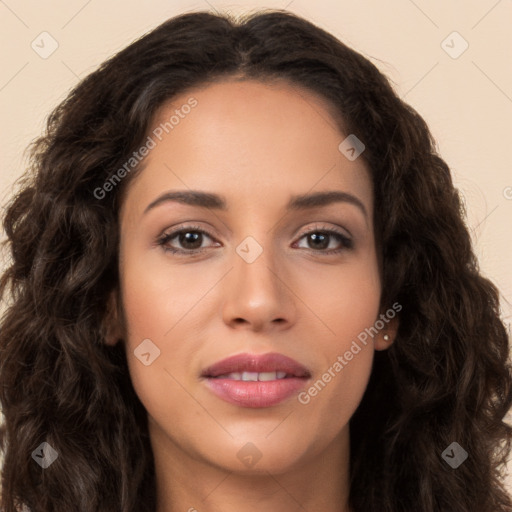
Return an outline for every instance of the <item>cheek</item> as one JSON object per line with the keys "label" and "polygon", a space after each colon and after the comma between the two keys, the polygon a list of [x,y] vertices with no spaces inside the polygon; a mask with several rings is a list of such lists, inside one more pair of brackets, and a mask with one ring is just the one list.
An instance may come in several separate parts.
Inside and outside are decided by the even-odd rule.
{"label": "cheek", "polygon": [[378,318],[381,290],[376,261],[372,258],[346,267],[341,265],[334,273],[331,267],[329,275],[325,270],[316,274],[314,282],[309,278],[303,282],[303,295],[308,297],[308,306],[317,316],[318,332],[322,332],[322,336],[317,336],[314,345],[315,353],[321,354],[322,364],[311,384],[299,398],[299,403],[309,411],[308,417],[322,429],[327,437],[334,434],[348,422],[358,406],[366,389],[371,372],[374,352],[373,344],[374,326]]}
{"label": "cheek", "polygon": [[[148,411],[159,410],[164,414],[167,408],[162,409],[162,397],[171,404],[178,387],[168,372],[174,373],[169,364],[170,347],[168,342],[176,330],[175,326],[186,313],[187,308],[187,299],[179,294],[180,284],[174,275],[170,275],[169,271],[150,264],[144,258],[135,256],[135,251],[122,259],[121,276],[122,302],[126,324],[125,346],[129,372],[135,391]],[[172,359],[179,356],[180,343],[172,347]]]}
{"label": "cheek", "polygon": [[121,270],[123,303],[130,341],[132,344],[145,338],[168,339],[167,334],[173,330],[180,320],[188,314],[205,294],[211,285],[210,279],[197,279],[197,273],[171,266],[156,252],[160,250],[156,248],[150,258],[141,254],[138,258],[135,251],[124,259]]}
{"label": "cheek", "polygon": [[[346,324],[342,326],[345,330],[331,342],[325,341],[319,350],[323,349],[326,362],[318,371],[311,380],[308,387],[298,395],[298,407],[302,409],[301,416],[305,418],[301,425],[305,430],[322,432],[322,438],[317,440],[316,444],[318,448],[322,447],[328,440],[332,440],[350,420],[360,403],[367,387],[372,368],[374,350],[371,338],[366,343],[360,342],[357,336],[366,324],[356,322],[350,325]],[[358,333],[352,337],[351,332]]]}
{"label": "cheek", "polygon": [[367,328],[373,325],[378,318],[381,292],[381,286],[376,259],[374,253],[369,254],[353,255],[351,259],[336,266],[318,266],[313,274],[310,269],[304,268],[297,280],[295,290],[298,296],[303,299],[308,308],[318,320],[317,324],[319,331],[325,331],[324,346],[327,352],[342,350],[347,342],[355,338]]}

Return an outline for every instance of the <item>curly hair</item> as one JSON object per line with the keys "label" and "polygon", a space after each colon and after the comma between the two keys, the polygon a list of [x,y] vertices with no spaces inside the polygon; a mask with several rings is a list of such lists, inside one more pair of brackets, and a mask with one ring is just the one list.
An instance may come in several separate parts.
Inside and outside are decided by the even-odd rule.
{"label": "curly hair", "polygon": [[[141,168],[140,164],[104,198],[95,193],[143,143],[159,107],[183,91],[234,76],[257,80],[284,79],[326,98],[345,134],[354,134],[367,145],[363,154],[374,184],[374,230],[383,273],[381,305],[384,309],[396,301],[403,306],[396,340],[389,349],[375,354],[369,385],[350,423],[350,505],[356,512],[495,512],[512,511],[512,504],[502,482],[512,431],[504,418],[512,403],[512,373],[509,361],[509,339],[499,313],[499,294],[495,285],[481,275],[465,222],[464,206],[445,161],[436,153],[435,142],[423,118],[396,95],[389,81],[371,62],[321,28],[284,10],[267,10],[237,18],[205,12],[188,13],[171,18],[115,55],[79,83],[49,116],[45,132],[31,147],[31,164],[8,205],[3,221],[10,263],[0,278],[0,296],[6,307],[0,325],[0,400],[5,420],[0,436],[3,455],[1,506],[3,512],[15,512],[24,505],[34,512],[155,511],[154,459],[149,442],[146,413],[131,384],[123,345],[106,346],[105,324],[110,294],[118,289],[119,210],[124,192]],[[30,456],[46,441],[60,454],[49,469],[43,470]],[[440,455],[455,440],[470,456],[455,470]]]}

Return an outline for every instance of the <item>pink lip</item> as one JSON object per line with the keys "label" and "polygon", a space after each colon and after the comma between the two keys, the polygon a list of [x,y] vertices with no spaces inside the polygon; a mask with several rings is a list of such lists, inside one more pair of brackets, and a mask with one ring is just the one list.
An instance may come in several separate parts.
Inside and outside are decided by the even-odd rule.
{"label": "pink lip", "polygon": [[[244,407],[256,408],[269,407],[280,403],[303,387],[311,375],[308,369],[291,358],[277,353],[271,353],[263,355],[245,354],[236,355],[223,360],[207,368],[201,374],[211,391],[220,398],[232,404]],[[227,378],[219,378],[219,376],[231,373],[254,372],[273,372],[281,371],[287,374],[286,378],[267,381],[240,381]]]}
{"label": "pink lip", "polygon": [[295,377],[309,377],[310,373],[307,368],[290,358],[281,354],[275,353],[269,353],[262,355],[243,353],[225,359],[218,362],[202,371],[201,375],[204,377],[216,377],[226,374],[236,372],[264,372],[283,371]]}

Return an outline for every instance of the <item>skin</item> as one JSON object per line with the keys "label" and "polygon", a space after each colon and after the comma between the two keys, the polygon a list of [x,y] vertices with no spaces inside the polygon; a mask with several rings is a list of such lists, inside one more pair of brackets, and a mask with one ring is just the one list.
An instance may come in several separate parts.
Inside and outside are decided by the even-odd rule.
{"label": "skin", "polygon": [[[362,398],[371,372],[374,350],[384,350],[393,342],[397,326],[396,316],[305,406],[294,396],[273,407],[251,409],[229,404],[212,393],[199,376],[204,368],[233,354],[278,352],[296,360],[311,370],[310,387],[348,350],[357,336],[379,318],[381,286],[373,228],[373,191],[370,176],[362,157],[350,162],[337,148],[346,136],[337,127],[323,98],[285,82],[265,83],[232,79],[188,91],[162,107],[154,123],[156,127],[192,96],[199,102],[148,154],[144,168],[128,188],[121,208],[120,289],[113,309],[120,307],[123,314],[114,319],[109,344],[119,339],[125,344],[132,383],[148,413],[150,437],[156,463],[158,512],[196,511],[348,511],[349,421]],[[168,201],[144,213],[145,208],[165,191],[190,189],[222,194],[227,201],[227,212]],[[320,191],[345,191],[359,198],[367,213],[347,201],[289,213],[284,208],[291,196]],[[200,245],[207,250],[199,255],[174,255],[156,243],[161,234],[192,225],[208,231],[196,244],[176,237],[166,245],[188,251]],[[353,240],[353,249],[346,249],[334,235],[319,249],[304,232],[336,229]],[[146,367],[133,353],[144,339],[150,339],[160,350],[160,356]],[[264,251],[249,264],[235,250],[247,236],[252,236]],[[256,447],[262,458],[250,467],[236,456],[248,441]],[[343,251],[329,255],[326,251],[339,248]]]}

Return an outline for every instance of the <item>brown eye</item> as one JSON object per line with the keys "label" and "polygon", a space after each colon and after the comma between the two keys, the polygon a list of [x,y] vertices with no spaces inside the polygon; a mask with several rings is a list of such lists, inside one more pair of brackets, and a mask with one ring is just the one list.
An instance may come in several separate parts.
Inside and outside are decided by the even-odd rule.
{"label": "brown eye", "polygon": [[190,249],[194,250],[201,247],[202,243],[203,234],[199,232],[195,231],[182,231],[172,238],[176,238],[180,245],[186,249]]}
{"label": "brown eye", "polygon": [[[306,239],[307,247],[303,247],[315,252],[330,254],[338,253],[341,251],[353,248],[353,241],[339,231],[331,229],[317,229],[304,233],[299,239]],[[337,240],[333,243],[338,246],[329,248],[333,240]]]}
{"label": "brown eye", "polygon": [[178,254],[194,254],[202,252],[208,248],[206,247],[202,247],[205,237],[210,239],[214,238],[204,230],[196,226],[191,226],[189,227],[181,228],[170,233],[165,234],[159,238],[157,243],[166,251]]}

